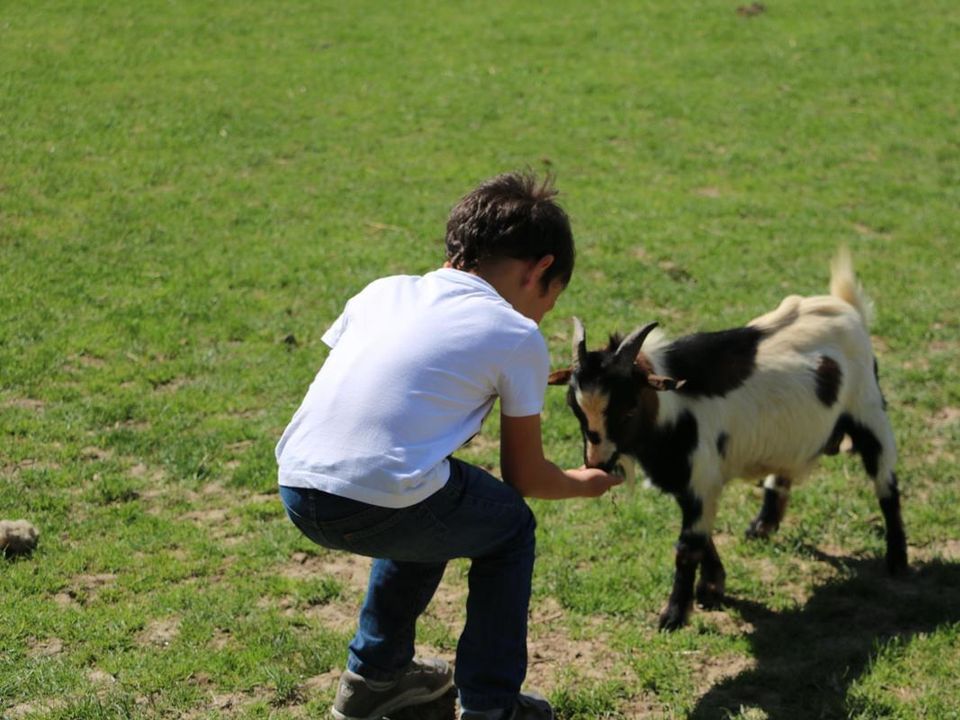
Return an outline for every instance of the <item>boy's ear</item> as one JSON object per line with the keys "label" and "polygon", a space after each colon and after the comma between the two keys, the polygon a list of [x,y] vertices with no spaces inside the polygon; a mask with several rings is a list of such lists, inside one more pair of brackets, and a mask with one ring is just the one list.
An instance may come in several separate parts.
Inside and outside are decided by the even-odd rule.
{"label": "boy's ear", "polygon": [[546,271],[555,261],[555,256],[552,254],[548,254],[534,261],[530,261],[528,269],[523,278],[525,285],[532,283],[539,285],[541,278]]}
{"label": "boy's ear", "polygon": [[556,370],[550,373],[548,377],[548,385],[563,385],[568,384],[573,371],[572,367],[568,367],[568,368]]}

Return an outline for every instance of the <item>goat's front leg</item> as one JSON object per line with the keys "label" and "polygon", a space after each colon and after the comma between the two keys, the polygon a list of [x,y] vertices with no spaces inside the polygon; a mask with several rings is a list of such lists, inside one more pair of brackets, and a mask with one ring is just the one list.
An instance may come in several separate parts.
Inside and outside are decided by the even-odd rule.
{"label": "goat's front leg", "polygon": [[676,548],[674,584],[666,607],[659,617],[659,628],[665,630],[674,630],[686,624],[692,605],[694,594],[694,584],[697,567],[704,563],[707,574],[701,585],[705,595],[711,583],[721,582],[725,573],[710,536],[716,509],[715,497],[710,497],[706,503],[693,489],[688,489],[676,496],[683,515],[681,534]]}

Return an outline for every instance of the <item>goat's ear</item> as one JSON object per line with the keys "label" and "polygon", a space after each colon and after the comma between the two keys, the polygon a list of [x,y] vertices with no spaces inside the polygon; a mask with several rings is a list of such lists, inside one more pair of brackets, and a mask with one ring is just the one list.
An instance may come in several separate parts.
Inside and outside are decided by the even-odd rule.
{"label": "goat's ear", "polygon": [[686,384],[686,380],[679,380],[669,377],[652,374],[647,374],[646,379],[649,386],[658,391],[670,391],[680,389]]}
{"label": "goat's ear", "polygon": [[564,385],[568,383],[572,375],[573,369],[569,366],[568,368],[556,370],[550,373],[548,377],[548,385]]}

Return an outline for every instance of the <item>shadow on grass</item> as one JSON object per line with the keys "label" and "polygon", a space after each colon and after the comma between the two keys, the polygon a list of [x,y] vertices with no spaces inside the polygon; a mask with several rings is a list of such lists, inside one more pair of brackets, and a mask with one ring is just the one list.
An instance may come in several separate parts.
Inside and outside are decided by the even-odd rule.
{"label": "shadow on grass", "polygon": [[878,650],[892,638],[908,641],[919,633],[930,633],[942,625],[960,622],[960,564],[938,561],[915,566],[907,578],[893,579],[887,575],[882,561],[834,557],[808,547],[807,552],[818,560],[832,564],[840,571],[842,577],[817,589],[807,603],[795,610],[777,613],[753,602],[728,598],[724,605],[735,609],[755,628],[749,638],[757,665],[712,687],[700,700],[689,716],[694,720],[714,720],[737,714],[741,707],[762,709],[769,720],[794,720],[798,718],[848,718],[848,688],[867,671]]}

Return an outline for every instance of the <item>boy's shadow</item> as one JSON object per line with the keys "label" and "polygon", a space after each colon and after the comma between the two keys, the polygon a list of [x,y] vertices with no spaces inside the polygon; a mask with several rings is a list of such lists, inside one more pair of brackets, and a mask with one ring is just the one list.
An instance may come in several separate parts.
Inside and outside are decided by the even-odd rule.
{"label": "boy's shadow", "polygon": [[819,588],[801,608],[776,613],[755,602],[728,598],[725,606],[736,609],[755,628],[749,637],[756,666],[716,684],[701,698],[689,717],[695,720],[714,720],[735,714],[742,708],[757,707],[766,713],[767,720],[794,720],[798,718],[846,718],[851,713],[846,701],[849,688],[864,674],[882,646],[892,639],[908,642],[917,634],[932,632],[942,625],[960,621],[960,564],[943,561],[915,564],[908,578],[889,579],[882,561],[834,557],[807,546],[806,553],[839,569],[840,577]]}
{"label": "boy's shadow", "polygon": [[386,716],[382,720],[455,720],[457,714],[456,707],[457,691],[452,687],[445,695],[430,703],[406,708]]}

